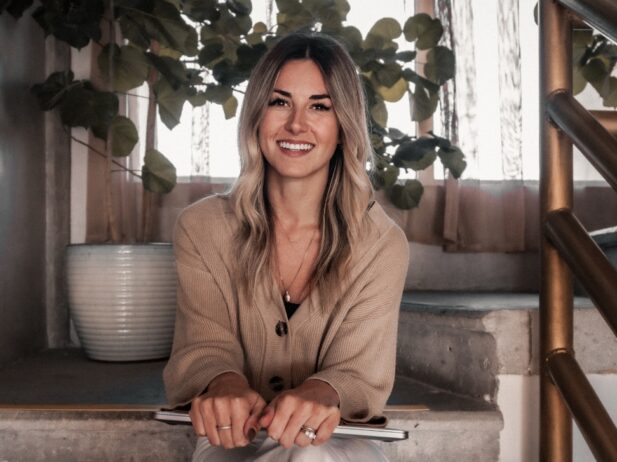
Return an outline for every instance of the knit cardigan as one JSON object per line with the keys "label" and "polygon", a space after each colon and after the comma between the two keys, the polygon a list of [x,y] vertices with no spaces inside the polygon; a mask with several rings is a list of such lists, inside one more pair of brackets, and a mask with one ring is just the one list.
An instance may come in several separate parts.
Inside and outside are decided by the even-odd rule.
{"label": "knit cardigan", "polygon": [[238,222],[226,196],[211,196],[190,206],[182,212],[175,227],[174,244],[178,275],[178,304],[172,353],[163,373],[168,401],[171,406],[186,404],[205,390],[212,379],[225,372],[234,372],[246,378],[251,387],[268,402],[283,390],[296,387],[309,378],[325,381],[338,393],[342,418],[348,421],[365,422],[380,415],[393,386],[395,366],[398,314],[408,263],[409,250],[405,235],[376,203],[366,214],[367,230],[352,251],[352,264],[345,280],[341,282],[340,298],[330,300],[322,298],[314,288],[291,318],[287,319],[282,299],[271,295],[277,293],[274,278],[257,287],[250,299],[246,299],[235,283],[233,238]]}

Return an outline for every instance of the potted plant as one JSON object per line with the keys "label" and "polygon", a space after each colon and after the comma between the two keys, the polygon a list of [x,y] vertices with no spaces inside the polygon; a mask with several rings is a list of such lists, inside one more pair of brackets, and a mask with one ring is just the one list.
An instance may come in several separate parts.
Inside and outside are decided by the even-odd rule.
{"label": "potted plant", "polygon": [[[371,180],[396,206],[407,209],[418,205],[424,189],[417,179],[398,180],[400,170],[424,170],[438,159],[457,179],[466,166],[463,153],[446,139],[433,134],[420,139],[388,125],[387,103],[409,97],[412,121],[423,121],[436,111],[440,87],[454,75],[454,56],[448,48],[438,45],[443,31],[440,21],[422,13],[411,17],[402,24],[392,18],[378,19],[365,37],[356,27],[345,23],[350,7],[346,0],[277,0],[277,22],[272,28],[251,19],[251,0],[58,0],[51,2],[42,0],[32,16],[46,32],[78,49],[93,41],[99,46],[98,66],[106,80],[101,86],[87,80],[76,80],[70,70],[51,74],[44,82],[32,88],[43,110],[57,110],[65,127],[84,127],[105,144],[97,153],[105,158],[108,166],[105,172],[107,190],[103,212],[107,216],[110,246],[70,246],[68,274],[71,313],[88,356],[105,360],[149,359],[166,356],[170,348],[175,306],[173,260],[169,245],[146,245],[128,246],[120,240],[113,213],[111,179],[113,168],[139,175],[144,187],[143,241],[149,241],[150,195],[170,192],[176,181],[174,166],[153,145],[157,114],[170,129],[177,125],[186,102],[198,107],[209,102],[221,105],[227,118],[235,117],[238,104],[235,94],[261,56],[281,36],[292,30],[321,31],[334,36],[346,46],[358,67],[368,101],[372,143],[376,154]],[[133,122],[118,112],[118,96],[146,83],[149,95],[144,164],[140,174],[129,170],[120,160],[132,151],[139,137]],[[415,70],[416,51],[399,51],[396,41],[401,36],[427,54],[422,75]],[[31,0],[11,0],[1,6],[18,18],[29,6]],[[112,295],[111,284],[115,282],[137,295]],[[162,252],[156,263],[144,263],[144,253]],[[136,264],[130,262],[131,255],[138,255]],[[76,282],[86,283],[82,288],[76,288]],[[167,282],[155,278],[167,275]],[[81,298],[87,302],[80,308]]]}

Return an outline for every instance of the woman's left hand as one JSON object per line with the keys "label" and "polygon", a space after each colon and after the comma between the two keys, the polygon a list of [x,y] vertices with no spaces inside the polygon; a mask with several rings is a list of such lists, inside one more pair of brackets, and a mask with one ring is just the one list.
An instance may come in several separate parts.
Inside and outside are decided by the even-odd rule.
{"label": "woman's left hand", "polygon": [[[310,445],[320,445],[329,439],[333,431],[340,421],[339,398],[337,392],[326,382],[314,379],[310,379],[294,389],[283,392],[274,399],[265,409],[259,422],[261,426],[267,428],[268,436],[273,439],[278,441],[281,446],[289,448],[294,444],[303,447]],[[303,427],[313,429],[316,434],[316,438],[312,439],[303,432]]]}

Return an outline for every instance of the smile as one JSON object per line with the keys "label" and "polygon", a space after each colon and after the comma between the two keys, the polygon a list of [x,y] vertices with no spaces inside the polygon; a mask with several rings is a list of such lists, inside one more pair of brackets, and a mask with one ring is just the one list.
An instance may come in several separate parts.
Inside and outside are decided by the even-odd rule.
{"label": "smile", "polygon": [[294,143],[287,141],[279,141],[278,144],[281,148],[292,151],[307,151],[311,150],[314,146],[313,144],[307,143]]}

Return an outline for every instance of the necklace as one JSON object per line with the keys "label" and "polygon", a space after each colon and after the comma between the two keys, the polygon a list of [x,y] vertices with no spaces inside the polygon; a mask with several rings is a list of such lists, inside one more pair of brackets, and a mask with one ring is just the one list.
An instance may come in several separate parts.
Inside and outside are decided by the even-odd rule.
{"label": "necklace", "polygon": [[[312,234],[308,244],[303,254],[302,259],[298,268],[295,273],[293,278],[286,288],[282,276],[280,272],[280,267],[278,263],[278,252],[275,246],[275,250],[277,259],[277,269],[278,275],[284,290],[284,299],[287,303],[291,301],[291,296],[289,292],[289,288],[293,285],[298,276],[300,271],[304,264],[308,252],[316,234],[317,229],[315,229]],[[292,242],[283,230],[283,235],[284,233],[291,244]]]}

